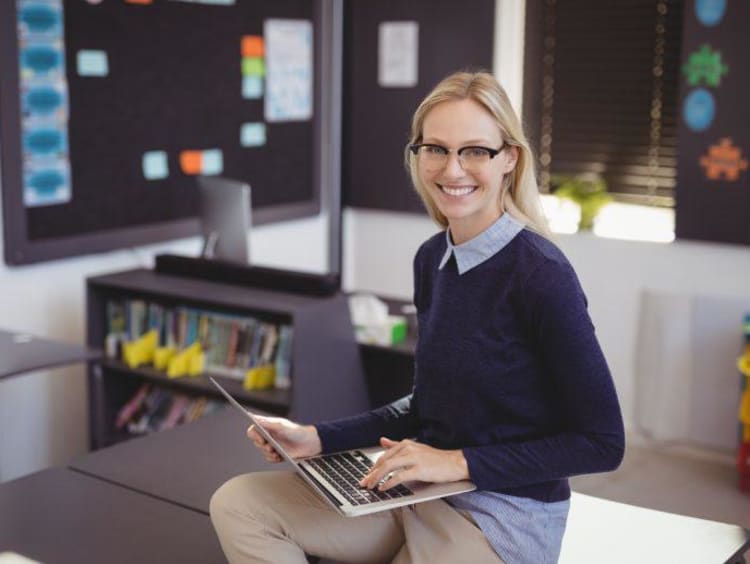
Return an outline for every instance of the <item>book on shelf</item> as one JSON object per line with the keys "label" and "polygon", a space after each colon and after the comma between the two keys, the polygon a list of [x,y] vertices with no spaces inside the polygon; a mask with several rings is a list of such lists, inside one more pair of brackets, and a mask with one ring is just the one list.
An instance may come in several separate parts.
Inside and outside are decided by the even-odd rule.
{"label": "book on shelf", "polygon": [[217,400],[210,400],[203,396],[192,398],[184,394],[176,393],[148,384],[144,384],[137,389],[135,393],[119,410],[115,422],[115,429],[126,429],[131,435],[139,435],[169,429],[179,425],[193,421],[221,407],[222,402]]}
{"label": "book on shelf", "polygon": [[288,389],[291,384],[290,376],[292,353],[292,338],[293,330],[291,326],[285,325],[280,328],[278,348],[276,355],[276,379],[275,384],[277,388],[284,389]]}
{"label": "book on shelf", "polygon": [[161,304],[138,299],[111,299],[106,304],[107,327],[105,346],[109,357],[122,359],[122,349],[125,343],[136,341],[149,331],[155,331],[158,336],[158,348],[173,347],[178,353],[199,342],[203,355],[205,372],[228,377],[248,383],[252,374],[257,374],[259,369],[264,375],[260,387],[275,387],[286,389],[291,385],[290,374],[292,327],[283,323],[274,323],[247,315],[237,315],[183,306],[167,307]]}

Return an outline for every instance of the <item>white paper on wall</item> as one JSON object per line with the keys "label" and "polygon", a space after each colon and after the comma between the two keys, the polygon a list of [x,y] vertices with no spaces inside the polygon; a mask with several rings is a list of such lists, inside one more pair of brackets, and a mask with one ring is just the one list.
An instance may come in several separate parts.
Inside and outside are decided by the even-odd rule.
{"label": "white paper on wall", "polygon": [[413,21],[399,21],[397,22],[383,22],[379,25],[378,44],[378,84],[382,87],[413,87],[417,85],[418,79],[418,23]]}
{"label": "white paper on wall", "polygon": [[313,35],[312,24],[309,20],[269,19],[264,21],[264,31],[266,66],[266,90],[264,104],[265,121],[269,122],[292,121],[303,121],[311,119],[313,111]]}

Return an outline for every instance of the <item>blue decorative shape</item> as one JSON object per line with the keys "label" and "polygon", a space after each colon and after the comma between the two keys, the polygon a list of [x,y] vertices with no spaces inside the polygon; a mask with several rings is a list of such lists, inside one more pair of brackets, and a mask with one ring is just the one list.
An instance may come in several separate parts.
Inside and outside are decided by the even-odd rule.
{"label": "blue decorative shape", "polygon": [[30,5],[21,6],[19,10],[19,20],[27,26],[29,32],[36,33],[46,33],[55,31],[60,28],[61,22],[60,12],[52,6],[41,4],[28,4]]}
{"label": "blue decorative shape", "polygon": [[43,45],[32,45],[25,48],[21,54],[21,64],[22,68],[30,69],[35,73],[46,73],[61,66],[62,62],[62,58],[60,50],[51,46]]}
{"label": "blue decorative shape", "polygon": [[53,169],[54,170],[44,170],[31,174],[28,180],[28,187],[33,188],[39,196],[48,196],[53,194],[65,184],[66,180],[61,172]]}
{"label": "blue decorative shape", "polygon": [[695,0],[695,13],[698,21],[704,25],[709,27],[717,25],[722,19],[726,11],[727,4],[726,0]]}
{"label": "blue decorative shape", "polygon": [[57,153],[62,153],[66,151],[65,137],[60,130],[52,129],[35,129],[26,133],[24,141],[24,149],[33,156],[49,155]]}
{"label": "blue decorative shape", "polygon": [[715,102],[711,93],[705,89],[701,88],[692,91],[685,99],[683,107],[683,118],[690,129],[697,132],[706,130],[712,124],[715,114]]}
{"label": "blue decorative shape", "polygon": [[48,115],[53,113],[63,105],[63,95],[57,89],[46,86],[42,86],[33,88],[26,92],[24,99],[26,112],[42,115]]}
{"label": "blue decorative shape", "polygon": [[24,189],[23,194],[24,204],[29,207],[61,204],[70,201],[71,197],[70,187],[69,172],[64,161],[46,163],[40,166],[33,166],[31,170],[27,170],[24,174]]}

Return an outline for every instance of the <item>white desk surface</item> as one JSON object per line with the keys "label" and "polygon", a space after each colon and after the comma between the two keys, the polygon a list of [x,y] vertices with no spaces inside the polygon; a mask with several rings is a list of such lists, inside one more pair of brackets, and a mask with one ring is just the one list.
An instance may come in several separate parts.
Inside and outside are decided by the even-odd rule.
{"label": "white desk surface", "polygon": [[606,562],[610,564],[625,564],[659,562],[678,562],[682,564],[724,563],[742,548],[750,549],[750,532],[739,526],[669,513],[602,499],[573,492],[566,531],[563,541],[559,564],[577,564],[593,562]]}

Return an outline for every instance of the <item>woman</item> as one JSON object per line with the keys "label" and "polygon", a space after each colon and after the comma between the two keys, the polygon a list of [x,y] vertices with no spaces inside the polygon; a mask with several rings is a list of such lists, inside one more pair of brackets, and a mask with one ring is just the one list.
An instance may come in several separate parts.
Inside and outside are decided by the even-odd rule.
{"label": "woman", "polygon": [[[586,301],[573,269],[558,248],[548,240],[549,232],[540,208],[530,149],[505,92],[489,73],[456,73],[441,81],[416,110],[405,157],[415,187],[431,216],[445,230],[429,239],[419,248],[414,261],[414,301],[418,311],[419,329],[413,394],[392,404],[358,416],[307,427],[279,418],[263,419],[269,431],[298,457],[379,444],[388,449],[361,483],[362,487],[387,489],[408,480],[443,482],[469,478],[478,486],[476,491],[365,517],[345,518],[330,510],[293,473],[254,473],[230,480],[213,496],[210,514],[230,562],[304,562],[304,552],[343,562],[556,562],[569,508],[568,476],[617,468],[625,451],[622,419],[612,380],[586,309]],[[270,461],[281,459],[251,426],[247,434]]]}

